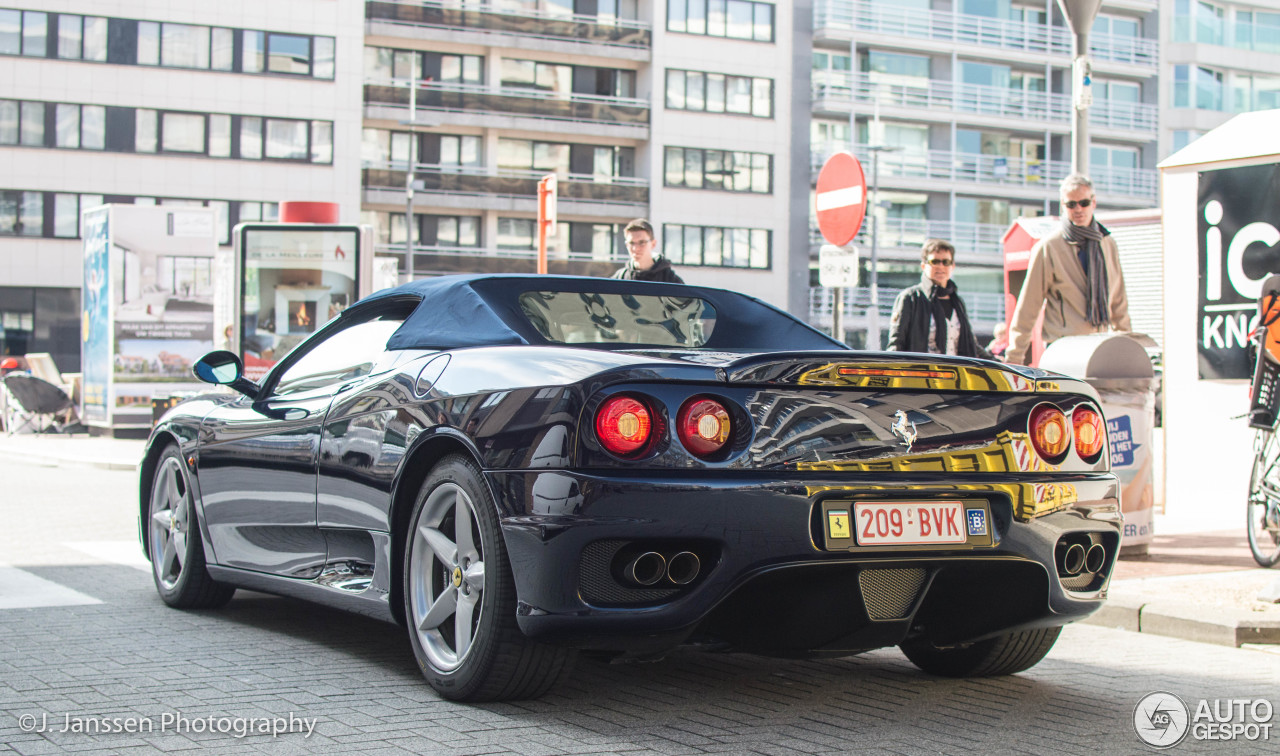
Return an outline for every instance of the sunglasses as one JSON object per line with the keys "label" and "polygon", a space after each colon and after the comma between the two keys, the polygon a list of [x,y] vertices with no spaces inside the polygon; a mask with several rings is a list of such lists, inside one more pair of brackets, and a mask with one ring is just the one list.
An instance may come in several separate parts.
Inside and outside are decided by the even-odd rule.
{"label": "sunglasses", "polygon": [[1063,202],[1064,206],[1069,209],[1074,209],[1078,207],[1083,208],[1089,208],[1093,202],[1093,198],[1088,198],[1077,201],[1071,199]]}
{"label": "sunglasses", "polygon": [[932,266],[950,267],[954,264],[954,260],[950,259],[938,259],[930,258],[926,262]]}

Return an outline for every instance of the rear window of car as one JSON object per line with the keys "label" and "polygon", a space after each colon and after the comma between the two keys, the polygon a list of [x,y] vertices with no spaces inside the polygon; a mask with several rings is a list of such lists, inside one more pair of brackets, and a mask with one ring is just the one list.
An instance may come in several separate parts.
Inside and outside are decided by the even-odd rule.
{"label": "rear window of car", "polygon": [[586,292],[526,291],[519,298],[521,311],[541,336],[549,342],[564,344],[602,345],[633,344],[686,348],[703,347],[710,338],[716,323],[716,309],[701,298]]}

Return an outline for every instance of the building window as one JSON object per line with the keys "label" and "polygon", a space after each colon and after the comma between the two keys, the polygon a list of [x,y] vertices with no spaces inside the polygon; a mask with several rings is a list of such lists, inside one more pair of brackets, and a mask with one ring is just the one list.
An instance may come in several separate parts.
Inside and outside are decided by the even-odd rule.
{"label": "building window", "polygon": [[766,269],[770,268],[771,231],[763,229],[709,227],[665,224],[662,243],[664,253],[674,265],[703,266]]}
{"label": "building window", "polygon": [[505,218],[498,218],[498,229],[497,248],[502,249],[525,250],[534,249],[536,242],[535,226],[537,222],[533,219]]}
{"label": "building window", "polygon": [[439,164],[445,166],[481,167],[481,140],[480,136],[462,135],[439,135],[440,151]]}
{"label": "building window", "polygon": [[308,125],[307,121],[276,119],[266,119],[266,146],[265,153],[267,158],[290,160],[307,160],[309,156],[308,149]]}
{"label": "building window", "polygon": [[480,247],[480,218],[476,216],[438,216],[428,215],[423,217],[424,233],[422,237],[425,244],[446,247]]}
{"label": "building window", "polygon": [[1174,67],[1173,108],[1192,108],[1219,111],[1224,110],[1223,93],[1223,74],[1207,68],[1182,64]]}
{"label": "building window", "polygon": [[532,89],[551,93],[568,94],[572,91],[573,67],[565,64],[555,64],[529,60],[502,58],[501,63],[501,76],[500,87],[508,88]]}
{"label": "building window", "polygon": [[[238,37],[241,50],[240,72],[307,76],[323,79],[334,79],[334,37],[290,34],[186,24],[119,19],[63,13],[53,13],[0,9],[0,55],[18,55],[204,70],[235,71],[235,50]],[[109,29],[112,36],[108,46]]]}
{"label": "building window", "polygon": [[774,38],[774,6],[770,3],[741,0],[668,0],[667,31],[767,42],[772,42]]}
{"label": "building window", "polygon": [[167,112],[162,114],[161,125],[161,150],[167,152],[178,152],[204,154],[206,150],[205,133],[205,116],[197,114]]}
{"label": "building window", "polygon": [[678,147],[667,146],[665,150],[664,182],[665,186],[767,194],[771,193],[772,156],[761,153]]}
{"label": "building window", "polygon": [[44,236],[43,217],[43,192],[0,190],[0,235],[19,236]]}
{"label": "building window", "polygon": [[267,35],[267,72],[309,76],[311,67],[311,37],[305,36],[272,33]]}
{"label": "building window", "polygon": [[764,118],[772,118],[772,102],[773,80],[765,78],[737,76],[724,74],[668,69],[666,75],[666,105],[669,109],[741,114]]}
{"label": "building window", "polygon": [[1280,108],[1280,78],[1270,76],[1235,74],[1233,78],[1233,100],[1232,107],[1235,112],[1245,112]]}

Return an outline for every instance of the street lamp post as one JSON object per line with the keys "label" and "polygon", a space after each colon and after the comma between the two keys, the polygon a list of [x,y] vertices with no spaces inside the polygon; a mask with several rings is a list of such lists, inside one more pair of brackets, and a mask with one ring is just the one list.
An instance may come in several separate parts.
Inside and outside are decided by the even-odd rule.
{"label": "street lamp post", "polygon": [[398,123],[410,128],[411,138],[408,151],[405,183],[406,201],[406,265],[407,281],[413,281],[416,275],[414,241],[414,198],[417,182],[415,169],[418,150],[418,127],[439,126],[439,121],[417,120],[417,88],[418,81],[415,70],[411,68],[408,85],[409,89],[408,108],[409,118]]}
{"label": "street lamp post", "polygon": [[1057,0],[1073,35],[1072,95],[1073,99],[1072,154],[1072,172],[1085,174],[1089,169],[1088,109],[1092,102],[1091,89],[1091,65],[1088,57],[1089,49],[1088,34],[1103,0]]}

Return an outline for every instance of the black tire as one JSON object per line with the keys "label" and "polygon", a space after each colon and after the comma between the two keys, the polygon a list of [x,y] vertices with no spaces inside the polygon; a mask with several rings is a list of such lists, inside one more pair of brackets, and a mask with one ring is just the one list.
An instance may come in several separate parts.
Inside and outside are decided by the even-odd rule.
{"label": "black tire", "polygon": [[960,647],[939,648],[927,642],[915,641],[904,643],[900,648],[912,663],[926,673],[947,677],[980,677],[1016,674],[1032,667],[1045,657],[1060,635],[1061,626],[1034,630],[1010,633]]}
{"label": "black tire", "polygon": [[174,446],[169,446],[157,461],[150,491],[147,514],[147,552],[152,565],[152,575],[160,598],[171,607],[187,609],[203,609],[224,606],[232,597],[236,588],[214,581],[207,571],[197,511],[189,482],[188,473],[179,450]]}
{"label": "black tire", "polygon": [[1254,448],[1254,458],[1247,507],[1247,535],[1252,556],[1260,566],[1269,568],[1280,562],[1280,443],[1271,429],[1259,429],[1256,434]]}
{"label": "black tire", "polygon": [[516,589],[492,497],[477,467],[468,457],[453,454],[439,462],[421,487],[404,541],[403,582],[404,612],[416,661],[431,686],[444,698],[471,702],[536,698],[550,689],[571,669],[575,651],[533,642],[523,635],[516,622]]}

